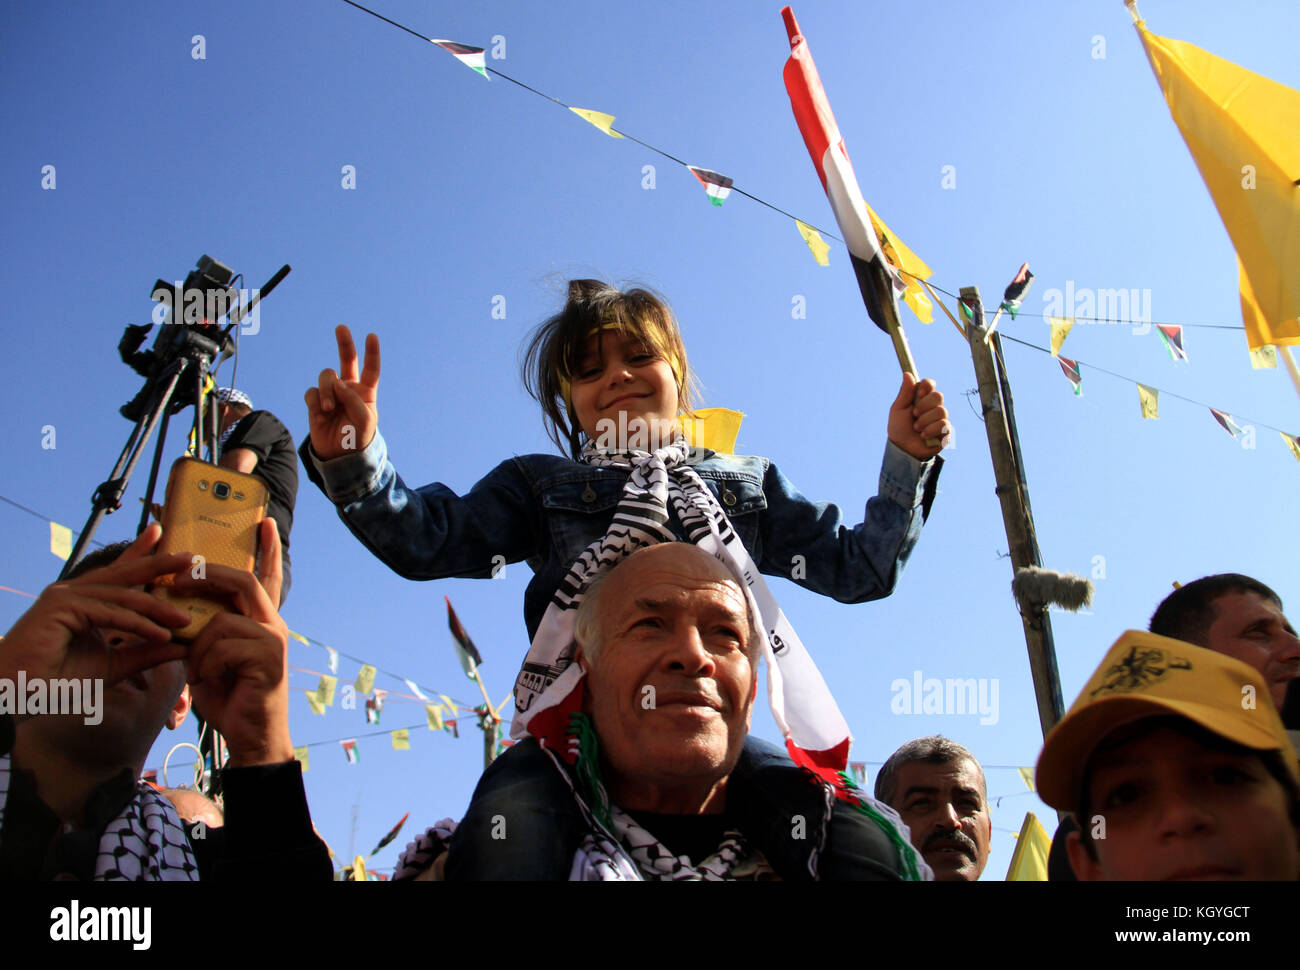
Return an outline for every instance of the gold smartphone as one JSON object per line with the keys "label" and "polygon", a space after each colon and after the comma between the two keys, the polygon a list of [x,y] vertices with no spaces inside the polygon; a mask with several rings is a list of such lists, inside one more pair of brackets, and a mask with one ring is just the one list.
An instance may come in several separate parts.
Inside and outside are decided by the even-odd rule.
{"label": "gold smartphone", "polygon": [[[185,456],[172,466],[167,486],[162,519],[164,533],[159,551],[163,553],[188,551],[203,558],[192,569],[216,563],[252,572],[258,548],[258,527],[266,513],[269,492],[261,479]],[[180,642],[191,642],[217,613],[230,611],[230,604],[222,600],[178,593],[173,588],[173,576],[159,578],[152,590],[154,595],[190,613],[192,620],[186,627],[173,631],[173,639]]]}

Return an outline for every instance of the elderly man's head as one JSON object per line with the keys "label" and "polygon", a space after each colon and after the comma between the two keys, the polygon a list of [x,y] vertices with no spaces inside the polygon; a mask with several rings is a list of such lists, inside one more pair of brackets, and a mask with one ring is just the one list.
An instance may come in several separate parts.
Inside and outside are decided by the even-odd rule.
{"label": "elderly man's head", "polygon": [[640,550],[622,562],[587,592],[575,622],[580,662],[587,673],[586,708],[598,736],[611,798],[624,809],[671,814],[715,813],[722,811],[726,778],[739,758],[748,729],[756,688],[760,640],[741,585],[719,561],[695,545],[671,542]]}
{"label": "elderly man's head", "polygon": [[991,820],[987,803],[986,783],[980,764],[966,747],[946,738],[936,736],[912,740],[893,753],[876,776],[875,796],[898,811],[910,830],[912,842],[932,868],[937,881],[977,881],[987,862],[991,840]]}

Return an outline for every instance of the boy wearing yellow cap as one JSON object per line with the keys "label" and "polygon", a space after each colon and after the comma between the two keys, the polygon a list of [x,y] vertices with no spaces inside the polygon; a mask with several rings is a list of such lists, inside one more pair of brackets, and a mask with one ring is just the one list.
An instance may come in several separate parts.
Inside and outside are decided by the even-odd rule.
{"label": "boy wearing yellow cap", "polygon": [[1047,738],[1036,769],[1039,793],[1050,806],[1073,812],[1082,830],[1070,836],[1067,848],[1073,869],[1080,880],[1295,880],[1300,877],[1300,769],[1263,677],[1246,664],[1210,650],[1146,632],[1129,630],[1113,645],[1064,718]]}

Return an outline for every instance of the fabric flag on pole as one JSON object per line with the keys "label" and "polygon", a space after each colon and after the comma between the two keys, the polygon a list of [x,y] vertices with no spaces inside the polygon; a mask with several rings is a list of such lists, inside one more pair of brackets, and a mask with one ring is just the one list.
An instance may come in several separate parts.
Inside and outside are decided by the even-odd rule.
{"label": "fabric flag on pole", "polygon": [[410,749],[410,731],[406,728],[394,730],[390,732],[392,746],[394,750],[404,751]]}
{"label": "fabric flag on pole", "polygon": [[293,747],[293,757],[300,763],[301,769],[304,773],[309,770],[309,750],[307,746]]}
{"label": "fabric flag on pole", "polygon": [[444,723],[440,705],[434,704],[429,704],[425,706],[428,729],[432,731],[441,731],[444,727]]}
{"label": "fabric flag on pole", "polygon": [[621,139],[625,137],[611,127],[615,119],[614,116],[601,112],[583,108],[572,107],[568,109],[601,131],[613,138]]}
{"label": "fabric flag on pole", "polygon": [[731,178],[709,170],[690,165],[686,166],[704,187],[712,205],[720,207],[729,195],[734,182]]}
{"label": "fabric flag on pole", "polygon": [[1137,386],[1139,393],[1143,419],[1158,419],[1158,390],[1139,383]]}
{"label": "fabric flag on pole", "polygon": [[324,715],[325,711],[325,705],[321,702],[319,687],[318,689],[305,691],[304,695],[313,714],[318,715]]}
{"label": "fabric flag on pole", "polygon": [[829,266],[828,254],[830,247],[817,230],[796,218],[796,226],[818,265],[823,266]]}
{"label": "fabric flag on pole", "polygon": [[1072,385],[1073,392],[1077,396],[1082,396],[1081,385],[1081,371],[1078,362],[1069,358],[1058,355],[1057,358],[1063,372]]}
{"label": "fabric flag on pole", "polygon": [[1250,350],[1251,369],[1277,369],[1277,355],[1276,348],[1270,344]]}
{"label": "fabric flag on pole", "polygon": [[1015,278],[1005,289],[1001,308],[1007,311],[1014,320],[1035,275],[1028,269],[1028,263],[1024,262],[1020,268]]}
{"label": "fabric flag on pole", "polygon": [[898,272],[887,261],[871,223],[866,204],[811,54],[790,8],[782,10],[792,51],[784,68],[783,77],[796,121],[828,198],[847,248],[870,318],[883,330],[889,331],[882,300],[894,301],[906,288]]}
{"label": "fabric flag on pole", "polygon": [[70,557],[72,549],[72,531],[67,527],[51,521],[49,524],[50,528],[50,549],[52,554],[65,561]]}
{"label": "fabric flag on pole", "polygon": [[1027,813],[1018,837],[1005,881],[1048,881],[1048,859],[1051,847],[1051,840],[1042,824],[1032,812]]}
{"label": "fabric flag on pole", "polygon": [[408,679],[404,679],[404,682],[414,696],[423,701],[428,702],[429,699],[414,682]]}
{"label": "fabric flag on pole", "polygon": [[337,682],[337,678],[330,676],[322,675],[316,690],[317,697],[323,706],[332,706],[334,702],[335,693]]}
{"label": "fabric flag on pole", "polygon": [[1238,426],[1229,415],[1213,408],[1209,408],[1216,421],[1235,439],[1238,435],[1243,433],[1243,429]]}
{"label": "fabric flag on pole", "polygon": [[358,693],[364,695],[369,695],[373,689],[374,682],[377,671],[375,667],[367,664],[363,664],[358,673],[354,686]]}
{"label": "fabric flag on pole", "polygon": [[1217,207],[1239,259],[1241,298],[1248,346],[1300,343],[1300,247],[1300,126],[1300,92],[1187,43],[1151,34],[1133,11],[1136,28],[1174,120]]}
{"label": "fabric flag on pole", "polygon": [[1283,432],[1279,432],[1295,458],[1300,462],[1300,437],[1293,435],[1289,435]]}
{"label": "fabric flag on pole", "polygon": [[396,838],[408,818],[410,813],[408,812],[377,844],[370,854],[371,858],[389,844]]}
{"label": "fabric flag on pole", "polygon": [[347,739],[340,742],[346,757],[349,764],[355,764],[359,762],[359,754],[356,739]]}
{"label": "fabric flag on pole", "polygon": [[466,45],[443,39],[429,39],[432,43],[451,53],[458,61],[480,74],[486,79],[490,80],[485,63],[484,48]]}
{"label": "fabric flag on pole", "polygon": [[1050,327],[1050,348],[1053,356],[1059,356],[1059,352],[1064,342],[1075,322],[1075,318],[1061,318],[1048,316],[1046,320]]}
{"label": "fabric flag on pole", "polygon": [[1175,325],[1157,325],[1156,329],[1170,356],[1175,361],[1180,360],[1189,361],[1183,342],[1183,327]]}
{"label": "fabric flag on pole", "polygon": [[1026,786],[1029,792],[1036,792],[1034,776],[1034,769],[1029,767],[1019,767],[1017,770],[1019,775]]}
{"label": "fabric flag on pole", "polygon": [[477,667],[483,663],[481,656],[459,620],[450,602],[449,597],[445,597],[448,613],[448,623],[459,662],[469,679],[477,679],[476,673]]}
{"label": "fabric flag on pole", "polygon": [[329,668],[332,674],[337,674],[338,670],[338,661],[339,655],[336,649],[327,646],[326,649],[328,656],[328,662]]}

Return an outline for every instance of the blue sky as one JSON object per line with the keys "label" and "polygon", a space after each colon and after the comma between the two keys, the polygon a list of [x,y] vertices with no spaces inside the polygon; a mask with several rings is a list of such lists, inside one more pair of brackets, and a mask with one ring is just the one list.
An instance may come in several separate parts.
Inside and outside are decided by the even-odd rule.
{"label": "blue sky", "polygon": [[[0,160],[0,191],[9,242],[0,269],[4,300],[0,495],[78,529],[130,430],[116,410],[141,384],[115,353],[123,324],[148,320],[154,279],[181,279],[202,252],[225,261],[256,287],[287,261],[295,267],[241,343],[238,384],[303,435],[303,391],[334,358],[332,327],[378,332],[384,345],[380,424],[404,480],[466,489],[508,455],[553,450],[517,373],[524,335],[560,304],[566,279],[585,275],[652,285],[672,301],[709,404],[747,412],[737,451],[771,457],[810,499],[836,502],[855,523],[874,487],[898,370],[887,340],[867,319],[842,245],[833,240],[829,268],[817,267],[789,218],[736,194],[716,209],[686,170],[630,141],[609,139],[564,109],[497,77],[488,83],[442,51],[338,1],[311,5],[233,1],[219,6],[136,2],[104,17],[100,4],[8,4],[0,15],[5,80],[0,115],[10,146]],[[1042,346],[1050,291],[1132,289],[1146,294],[1153,322],[1240,326],[1232,246],[1169,114],[1123,4],[804,3],[795,6],[868,201],[950,292],[973,283],[991,305],[1025,259],[1037,276],[1021,316],[999,329]],[[1172,363],[1152,328],[1079,323],[1063,352],[1083,362],[1084,395],[1076,399],[1054,360],[1017,344],[1005,346],[1038,532],[1047,566],[1097,579],[1091,612],[1052,616],[1067,704],[1120,631],[1144,624],[1173,581],[1231,569],[1257,576],[1293,600],[1297,465],[1273,429],[1300,431],[1298,401],[1283,371],[1252,371],[1240,330],[1187,327],[1188,363]],[[820,665],[855,733],[854,760],[880,762],[904,740],[937,731],[967,744],[987,765],[1033,765],[1041,740],[984,430],[966,393],[976,385],[968,349],[941,314],[927,327],[902,311],[917,364],[946,394],[957,432],[932,516],[898,591],[886,601],[847,607],[772,579],[773,591]],[[488,64],[566,103],[615,114],[617,127],[690,163],[728,174],[746,191],[827,231],[834,220],[793,120],[780,75],[789,50],[777,3],[614,5],[591,2],[450,4],[389,0],[376,9],[424,34],[497,49]],[[294,588],[283,614],[292,629],[462,701],[478,698],[451,650],[442,598],[448,594],[485,657],[483,673],[494,701],[506,696],[525,649],[522,563],[493,581],[406,582],[368,555],[304,477],[293,534]],[[336,742],[311,748],[307,789],[318,828],[341,856],[364,852],[408,810],[408,832],[374,861],[390,867],[411,830],[462,812],[482,764],[480,736],[467,722],[459,740],[418,727],[409,752],[393,751],[386,735],[360,740],[361,764],[349,766]],[[1300,9],[1290,3],[1142,2],[1153,32],[1193,43],[1289,86],[1300,87],[1292,39],[1300,33]],[[893,714],[891,684],[915,675],[997,681],[998,717]],[[35,593],[58,573],[46,522],[1,504],[0,584]],[[1011,769],[988,770],[996,836],[987,878],[1004,875],[1024,811],[1052,818]],[[368,734],[361,709],[313,716],[300,693],[317,679],[295,671],[291,724],[297,745]],[[99,539],[129,536],[146,477],[142,471]],[[1163,389],[1158,421],[1143,421],[1134,384],[1089,369],[1090,363]],[[1256,430],[1252,448],[1228,438],[1205,410],[1172,394],[1216,407]],[[422,707],[390,697],[379,730],[424,724]],[[325,651],[292,642],[290,663],[320,672]],[[0,593],[0,625],[10,625],[29,601]],[[758,711],[755,732],[774,738],[770,715]],[[154,766],[188,726],[154,750]]]}

